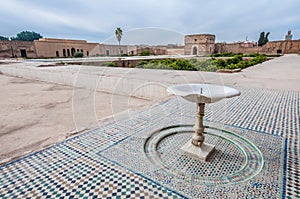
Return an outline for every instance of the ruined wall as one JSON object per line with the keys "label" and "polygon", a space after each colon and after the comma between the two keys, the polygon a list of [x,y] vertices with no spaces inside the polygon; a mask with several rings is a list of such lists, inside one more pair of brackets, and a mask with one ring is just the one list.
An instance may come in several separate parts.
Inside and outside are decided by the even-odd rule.
{"label": "ruined wall", "polygon": [[17,58],[24,57],[31,58],[35,58],[37,57],[35,48],[33,42],[19,41],[0,41],[0,57],[5,58]]}
{"label": "ruined wall", "polygon": [[138,47],[137,49],[137,53],[135,54],[139,55],[144,51],[149,51],[150,55],[166,55],[167,53],[167,49],[166,45],[165,47],[159,46],[161,47],[154,47],[150,46],[148,47]]}
{"label": "ruined wall", "polygon": [[228,43],[230,44],[222,43],[217,43],[215,46],[215,53],[222,53],[227,52],[238,53],[242,53],[247,54],[256,53],[260,51],[260,47],[258,47],[252,44],[252,45],[241,43]]}
{"label": "ruined wall", "polygon": [[85,56],[90,56],[90,52],[95,48],[96,48],[98,44],[96,43],[88,43],[84,40],[75,40],[55,39],[44,38],[39,40],[34,41],[35,49],[36,47],[37,56],[40,58],[47,57],[45,58],[64,57],[73,57],[76,51],[77,52],[83,52],[84,57]]}
{"label": "ruined wall", "polygon": [[261,47],[256,46],[246,45],[242,43],[233,43],[229,44],[223,43],[217,43],[215,46],[215,52],[220,53],[227,52],[240,53],[249,54],[254,53],[275,54],[290,54],[295,53],[300,54],[300,40],[287,40],[283,41],[271,41]]}
{"label": "ruined wall", "polygon": [[101,44],[99,44],[98,47],[98,51],[93,51],[93,54],[91,55],[97,56],[95,55],[108,56],[116,56],[122,54],[126,54],[131,55],[136,53],[136,48],[135,46],[119,45],[121,46],[117,45]]}
{"label": "ruined wall", "polygon": [[159,55],[172,55],[176,54],[195,55],[204,55],[218,52],[219,53],[228,52],[249,54],[254,53],[277,54],[286,54],[295,53],[300,54],[300,40],[270,41],[262,47],[257,47],[255,43],[219,43],[215,44],[215,35],[207,34],[198,34],[194,35],[185,35],[185,46],[174,46],[170,45],[166,46],[147,46],[123,45],[113,45],[93,43],[88,43],[84,40],[76,40],[56,39],[44,38],[32,42],[16,41],[0,41],[0,57],[5,58],[20,57],[37,58],[72,57],[75,52],[82,51],[85,57],[98,55],[101,56],[116,56],[121,54],[136,55],[140,54],[145,48],[150,51],[150,54]]}
{"label": "ruined wall", "polygon": [[177,48],[168,48],[167,51],[167,55],[183,55],[184,53],[184,46]]}
{"label": "ruined wall", "polygon": [[100,55],[98,56],[114,56],[122,54],[126,54],[130,55],[132,54],[136,54],[137,50],[137,46],[119,45],[113,45],[94,43],[88,43],[87,41],[83,40],[56,39],[48,38],[42,38],[31,42],[9,41],[0,41],[0,57],[5,57],[9,58],[12,57],[13,52],[17,57],[21,57],[20,50],[25,49],[28,57],[33,58],[45,58],[68,57],[73,57],[76,52],[83,52],[84,57]]}
{"label": "ruined wall", "polygon": [[201,55],[210,54],[214,52],[215,50],[215,35],[207,34],[196,34],[192,35],[186,35],[185,38],[185,43],[184,54],[187,55]]}
{"label": "ruined wall", "polygon": [[262,53],[277,54],[275,53],[284,54],[291,54],[295,53],[300,54],[300,40],[286,40],[284,41],[273,41],[269,42],[262,47],[261,50]]}

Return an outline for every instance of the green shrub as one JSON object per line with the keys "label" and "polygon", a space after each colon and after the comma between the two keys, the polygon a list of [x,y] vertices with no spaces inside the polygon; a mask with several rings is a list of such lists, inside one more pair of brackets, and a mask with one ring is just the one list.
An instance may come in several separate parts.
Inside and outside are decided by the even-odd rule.
{"label": "green shrub", "polygon": [[149,56],[150,55],[150,51],[148,50],[143,50],[140,55],[141,56]]}
{"label": "green shrub", "polygon": [[219,69],[215,66],[217,65],[209,65],[204,71],[211,72],[215,72]]}
{"label": "green shrub", "polygon": [[[198,61],[197,59],[186,60],[182,59],[168,59],[158,60],[144,61],[140,61],[137,67],[141,68],[156,69],[165,69],[184,70],[188,70],[193,71],[197,70],[202,71],[207,71],[214,72],[218,70],[219,69],[239,69],[237,68],[243,69],[256,64],[261,63],[267,60],[267,56],[259,54],[251,60],[247,60],[243,61],[243,54],[239,53],[240,54],[234,54],[234,56],[226,61],[222,59],[217,59],[213,58],[202,61]],[[228,56],[231,53],[227,53]]]}
{"label": "green shrub", "polygon": [[252,65],[253,64],[251,60],[248,60],[243,62],[244,68],[246,68]]}
{"label": "green shrub", "polygon": [[282,55],[280,54],[271,54],[273,55],[268,55],[268,57],[280,57]]}
{"label": "green shrub", "polygon": [[151,60],[150,62],[144,61],[138,62],[140,63],[136,66],[139,68],[156,69],[165,69],[184,70],[197,70],[193,64],[188,60],[176,59],[164,59],[162,60]]}
{"label": "green shrub", "polygon": [[178,70],[188,70],[195,71],[196,69],[193,64],[192,64],[187,60],[177,59],[179,60],[177,60],[171,64],[170,65],[173,69]]}
{"label": "green shrub", "polygon": [[227,66],[227,62],[222,59],[218,59],[214,61],[216,65],[217,68],[225,68]]}
{"label": "green shrub", "polygon": [[210,66],[215,66],[216,68],[215,60],[211,59],[207,59],[209,60],[202,61],[198,61],[195,63],[193,63],[196,69],[200,71],[211,71],[208,69],[212,67]]}
{"label": "green shrub", "polygon": [[236,69],[238,68],[243,69],[263,62],[267,60],[267,59],[266,55],[262,54],[254,53],[246,55],[248,57],[253,57],[252,59],[243,61],[243,54],[241,53],[237,53],[239,54],[234,54],[233,58],[228,59],[227,61],[221,59],[215,60],[217,59],[214,59],[214,63],[215,63],[217,68],[220,69]]}
{"label": "green shrub", "polygon": [[[227,60],[227,63],[230,64],[236,64],[243,60],[243,55],[234,55],[233,58]],[[228,63],[229,62],[231,63]]]}
{"label": "green shrub", "polygon": [[212,57],[221,57],[221,54],[219,53],[215,53],[210,56]]}
{"label": "green shrub", "polygon": [[104,66],[113,67],[118,67],[118,65],[116,63],[112,62],[107,62],[103,63]]}
{"label": "green shrub", "polygon": [[148,63],[157,63],[161,60],[152,60]]}
{"label": "green shrub", "polygon": [[149,61],[141,60],[143,61],[141,61],[136,65],[138,66],[142,66],[149,63]]}
{"label": "green shrub", "polygon": [[231,64],[227,66],[227,69],[235,69],[240,68],[239,65],[240,64]]}
{"label": "green shrub", "polygon": [[176,59],[172,59],[168,58],[170,59],[164,59],[160,61],[162,64],[169,65],[176,61]]}
{"label": "green shrub", "polygon": [[266,55],[258,55],[258,56],[252,59],[254,61],[258,63],[261,63],[267,60],[267,59]]}
{"label": "green shrub", "polygon": [[238,68],[243,69],[247,67],[246,65],[246,61],[242,61],[236,64],[236,68]]}
{"label": "green shrub", "polygon": [[83,52],[75,52],[74,56],[75,58],[79,58],[83,57]]}
{"label": "green shrub", "polygon": [[113,62],[111,62],[107,65],[110,67],[117,67],[119,66],[115,63]]}
{"label": "green shrub", "polygon": [[193,64],[195,64],[199,61],[197,59],[193,58],[191,60],[190,58],[190,62]]}

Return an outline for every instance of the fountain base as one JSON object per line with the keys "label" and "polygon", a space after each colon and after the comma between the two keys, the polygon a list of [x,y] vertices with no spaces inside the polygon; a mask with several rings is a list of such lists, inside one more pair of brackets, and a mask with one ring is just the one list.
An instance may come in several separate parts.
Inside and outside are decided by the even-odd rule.
{"label": "fountain base", "polygon": [[179,149],[184,152],[186,154],[193,157],[194,158],[204,161],[206,161],[213,152],[215,150],[215,146],[207,143],[203,143],[201,147],[196,146],[191,143],[191,141],[188,142]]}
{"label": "fountain base", "polygon": [[215,146],[204,142],[205,138],[203,133],[205,128],[203,124],[203,120],[205,108],[205,103],[213,103],[225,98],[229,98],[240,95],[240,92],[238,90],[228,87],[220,85],[206,84],[182,84],[168,87],[167,91],[173,94],[180,96],[185,99],[189,101],[197,104],[196,119],[194,129],[195,131],[191,142],[186,143],[181,149],[181,150],[188,155],[201,160],[207,161],[208,158],[215,149]]}

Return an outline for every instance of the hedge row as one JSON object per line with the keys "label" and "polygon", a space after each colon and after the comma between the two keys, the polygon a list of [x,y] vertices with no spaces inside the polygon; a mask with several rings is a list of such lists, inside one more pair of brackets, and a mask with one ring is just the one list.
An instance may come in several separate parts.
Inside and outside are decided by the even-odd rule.
{"label": "hedge row", "polygon": [[234,55],[233,58],[231,58],[227,60],[217,59],[213,58],[217,68],[220,69],[238,69],[238,68],[242,69],[258,64],[263,62],[267,60],[267,59],[266,55],[259,54],[253,58],[249,60],[243,60],[243,59],[242,55]]}
{"label": "hedge row", "polygon": [[267,56],[259,54],[253,55],[255,54],[248,56],[253,58],[249,60],[243,60],[243,55],[241,54],[235,54],[233,57],[226,60],[213,58],[203,61],[199,61],[196,59],[187,60],[181,59],[165,59],[161,60],[141,61],[137,66],[137,68],[156,69],[180,70],[199,71],[207,71],[214,72],[218,70],[219,69],[239,69],[237,68],[243,69],[263,62],[267,60]]}
{"label": "hedge row", "polygon": [[156,60],[146,61],[142,61],[138,63],[137,68],[156,69],[161,69],[186,70],[195,71],[197,70],[195,66],[188,60],[178,59],[165,59],[161,60]]}

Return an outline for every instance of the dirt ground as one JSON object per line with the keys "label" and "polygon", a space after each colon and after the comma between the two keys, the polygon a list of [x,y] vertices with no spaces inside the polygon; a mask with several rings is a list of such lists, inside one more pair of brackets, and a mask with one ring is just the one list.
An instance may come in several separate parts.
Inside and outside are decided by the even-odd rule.
{"label": "dirt ground", "polygon": [[152,101],[125,96],[117,95],[91,90],[81,89],[50,83],[34,80],[0,75],[0,86],[1,90],[0,95],[0,130],[0,164],[14,159],[24,155],[61,141],[77,133],[96,127],[101,123],[115,118],[117,115],[124,114],[128,116],[131,110],[136,110],[153,103]]}
{"label": "dirt ground", "polygon": [[[0,73],[0,147],[0,164],[7,162],[24,155],[39,150],[55,143],[60,142],[73,135],[101,125],[105,122],[122,117],[128,118],[135,111],[163,99],[158,97],[152,99],[156,100],[147,100],[120,95],[79,88],[23,78],[18,78],[4,75]],[[300,80],[299,76],[300,70],[300,55],[285,55],[283,56],[246,69],[239,73],[229,74],[183,71],[172,71],[123,69],[112,68],[108,69],[100,67],[85,67],[84,77],[90,80],[88,75],[105,74],[107,82],[109,78],[114,79],[125,78],[129,84],[134,79],[134,84],[139,85],[146,81],[167,85],[191,82],[201,82],[246,87],[266,88],[275,89],[300,91]],[[21,62],[18,64],[10,64],[0,60],[0,69],[7,72],[6,74],[11,75],[7,69],[15,68],[19,69],[15,75],[22,75],[22,69],[27,66],[27,74],[35,74],[37,79],[40,69],[35,67],[36,62]],[[49,74],[54,71],[65,78],[75,73],[78,67],[49,68]],[[125,80],[120,88],[126,89]],[[154,90],[149,90],[148,93],[157,92]],[[108,88],[112,85],[107,84]],[[43,78],[47,78],[46,74]]]}

